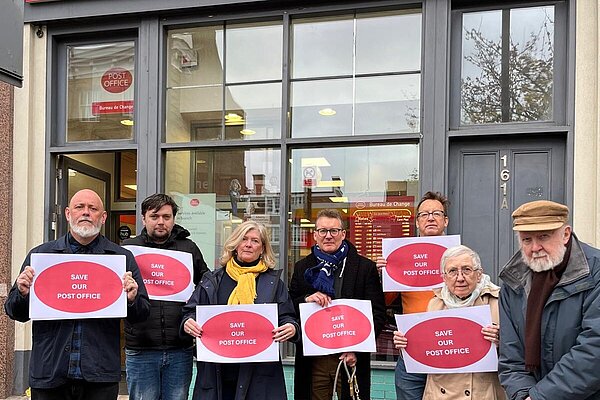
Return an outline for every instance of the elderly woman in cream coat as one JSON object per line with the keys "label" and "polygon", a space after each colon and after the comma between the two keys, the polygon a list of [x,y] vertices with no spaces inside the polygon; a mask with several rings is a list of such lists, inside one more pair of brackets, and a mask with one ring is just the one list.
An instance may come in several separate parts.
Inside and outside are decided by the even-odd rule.
{"label": "elderly woman in cream coat", "polygon": [[[498,346],[499,336],[499,319],[498,300],[500,288],[492,283],[489,276],[483,273],[480,258],[477,253],[463,245],[447,249],[441,258],[441,271],[443,275],[444,283],[443,287],[434,291],[435,296],[430,300],[427,311],[431,311],[490,304],[493,325],[482,328],[481,333],[483,337]],[[455,399],[470,399],[503,400],[507,398],[501,386],[496,372],[483,372],[479,373],[428,374],[423,399],[431,400],[440,399],[448,400]],[[397,330],[394,334],[394,345],[399,349],[407,347],[408,343],[407,338]]]}

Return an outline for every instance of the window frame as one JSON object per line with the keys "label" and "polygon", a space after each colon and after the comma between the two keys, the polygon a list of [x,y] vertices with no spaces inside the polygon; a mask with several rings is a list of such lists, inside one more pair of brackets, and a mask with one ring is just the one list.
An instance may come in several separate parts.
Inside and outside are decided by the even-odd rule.
{"label": "window frame", "polygon": [[[569,55],[567,50],[568,36],[568,6],[565,1],[536,1],[532,2],[508,2],[476,7],[472,6],[459,6],[451,11],[450,50],[450,66],[448,91],[449,95],[449,130],[453,131],[464,130],[474,130],[484,134],[488,131],[493,130],[495,134],[512,133],[526,125],[528,130],[551,129],[552,126],[565,126],[567,119],[567,113],[566,100],[568,96],[567,73]],[[511,121],[496,123],[474,124],[461,124],[460,118],[462,94],[461,90],[463,14],[482,11],[501,11],[535,7],[554,6],[554,47],[552,117],[549,121]]]}

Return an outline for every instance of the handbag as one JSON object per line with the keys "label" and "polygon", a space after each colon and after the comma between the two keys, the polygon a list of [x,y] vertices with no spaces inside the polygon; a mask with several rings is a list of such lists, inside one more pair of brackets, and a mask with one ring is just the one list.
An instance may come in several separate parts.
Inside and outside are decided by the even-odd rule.
{"label": "handbag", "polygon": [[337,388],[337,384],[341,367],[343,364],[347,378],[347,382],[349,385],[349,390],[351,399],[356,400],[360,400],[359,393],[359,389],[356,376],[356,365],[351,368],[352,372],[351,373],[344,359],[340,361],[337,367],[335,377],[333,389],[333,396],[332,400],[338,400]]}

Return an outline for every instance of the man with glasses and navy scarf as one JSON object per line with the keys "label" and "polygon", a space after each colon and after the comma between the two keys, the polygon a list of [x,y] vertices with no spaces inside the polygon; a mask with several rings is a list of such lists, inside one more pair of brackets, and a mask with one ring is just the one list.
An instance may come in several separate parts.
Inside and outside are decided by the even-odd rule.
{"label": "man with glasses and navy scarf", "polygon": [[[333,299],[350,299],[371,300],[375,333],[379,334],[385,322],[385,302],[376,266],[374,262],[358,254],[355,246],[346,239],[346,234],[341,216],[337,210],[325,209],[318,212],[313,236],[316,243],[312,248],[310,254],[296,263],[290,285],[290,295],[299,316],[299,303],[314,302],[323,307],[327,306]],[[333,383],[339,361],[344,359],[349,367],[356,365],[359,394],[362,399],[370,399],[370,354],[349,352],[324,356],[304,356],[301,343],[298,343],[296,349],[294,385],[294,399],[299,400],[331,400],[333,393]],[[342,384],[341,400],[350,400],[349,386]]]}
{"label": "man with glasses and navy scarf", "polygon": [[[445,230],[448,224],[447,210],[449,205],[448,199],[439,192],[427,191],[417,205],[416,224],[420,236],[440,236],[445,234]],[[400,356],[396,365],[395,376],[395,381],[397,400],[421,400],[424,393],[427,375],[406,372],[404,361]],[[430,300],[434,297],[433,290],[404,292],[400,293],[402,305],[402,314],[408,314],[422,312],[426,311]],[[379,270],[386,266],[386,260],[382,257],[378,257],[377,262],[377,267]]]}

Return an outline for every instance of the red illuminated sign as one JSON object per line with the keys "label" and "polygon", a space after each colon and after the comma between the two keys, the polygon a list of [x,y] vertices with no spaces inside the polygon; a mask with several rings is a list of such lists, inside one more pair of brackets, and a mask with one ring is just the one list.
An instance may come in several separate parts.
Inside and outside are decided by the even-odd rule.
{"label": "red illuminated sign", "polygon": [[101,79],[101,84],[103,88],[107,91],[111,93],[121,93],[125,91],[130,87],[132,83],[133,77],[130,71],[126,69],[119,67],[115,67],[110,69],[104,73]]}
{"label": "red illuminated sign", "polygon": [[134,104],[133,100],[128,100],[124,101],[119,101],[97,102],[92,102],[92,115],[111,114],[129,114],[133,113],[134,109]]}

